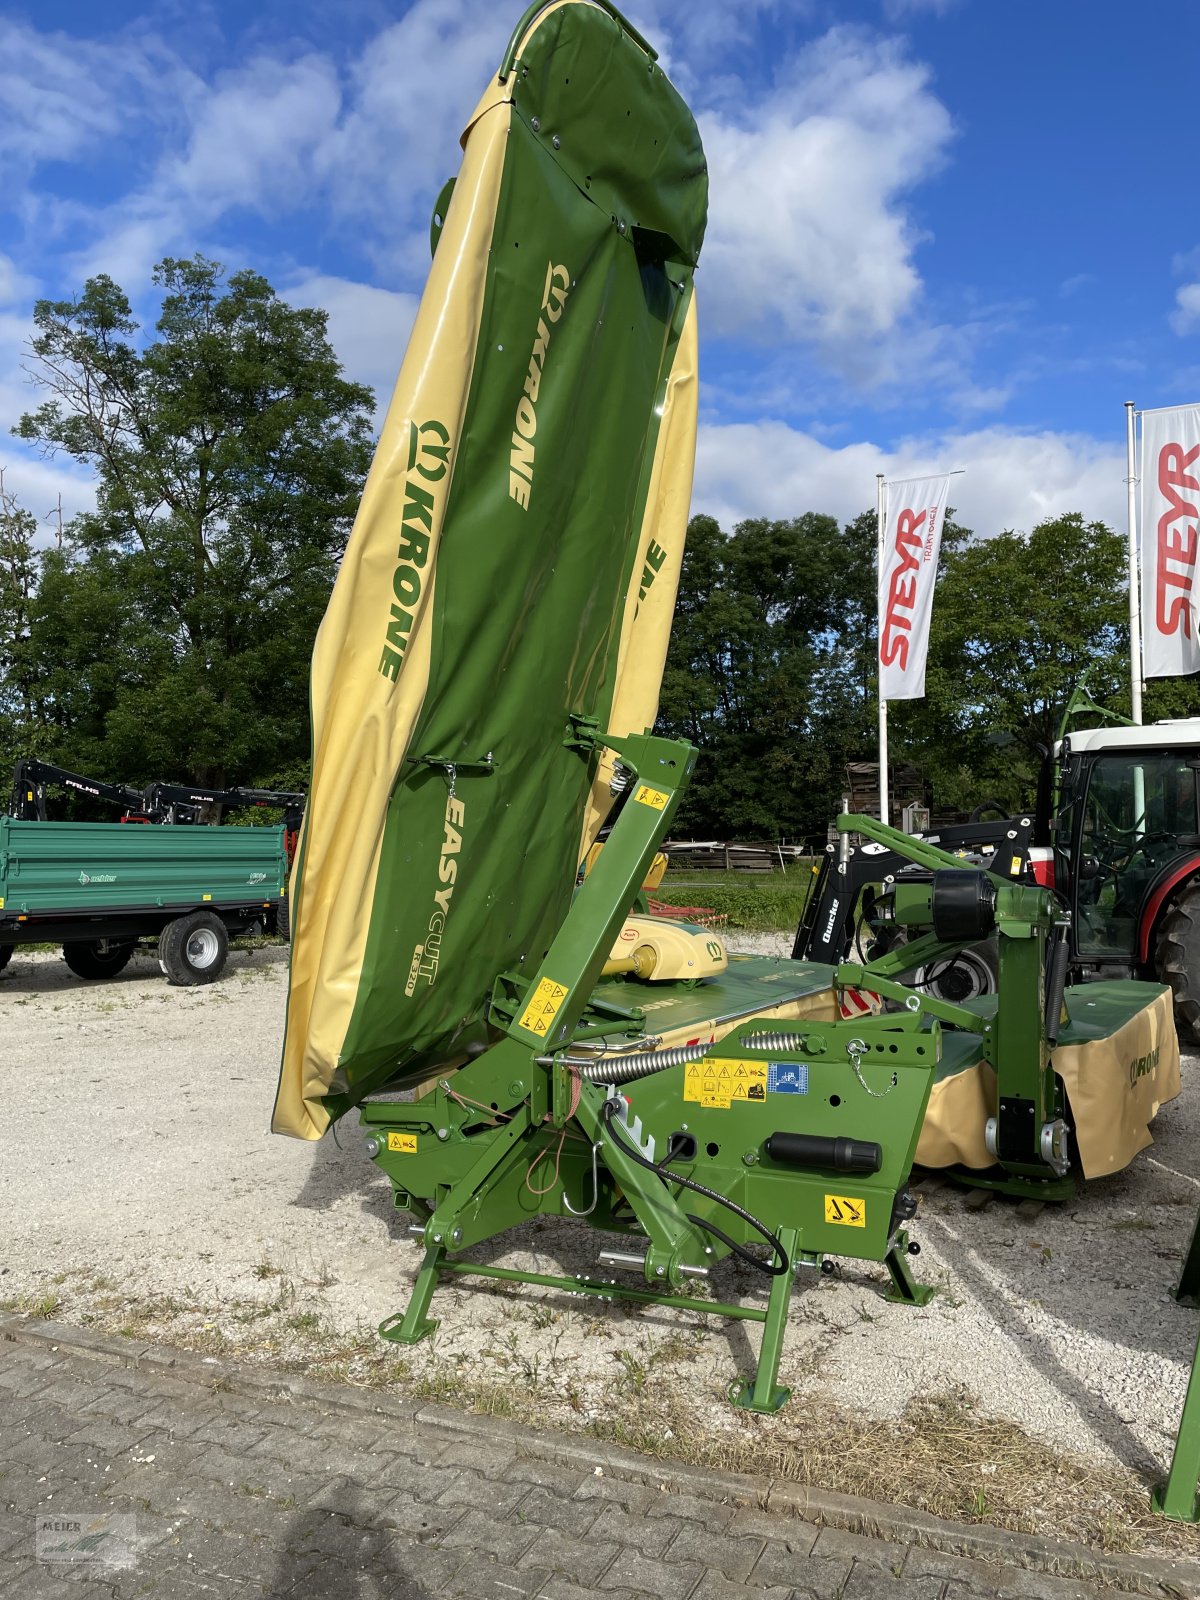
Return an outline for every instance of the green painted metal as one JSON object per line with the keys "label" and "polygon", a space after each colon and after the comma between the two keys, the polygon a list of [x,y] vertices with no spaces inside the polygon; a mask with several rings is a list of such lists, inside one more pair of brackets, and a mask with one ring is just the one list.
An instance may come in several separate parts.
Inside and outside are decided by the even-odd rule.
{"label": "green painted metal", "polygon": [[[1167,1480],[1154,1489],[1150,1500],[1154,1508],[1169,1519],[1195,1523],[1200,1522],[1200,1496],[1197,1491],[1200,1480],[1200,1338],[1198,1338]],[[1200,1217],[1198,1215],[1175,1295],[1180,1304],[1193,1307],[1200,1305]]]}
{"label": "green painted metal", "polygon": [[6,926],[21,915],[69,914],[75,917],[146,909],[239,906],[277,900],[285,889],[287,870],[283,827],[256,828],[39,822],[0,817],[0,925]]}
{"label": "green painted metal", "polygon": [[[1065,1119],[1066,1101],[1062,1084],[1053,1070],[1045,1019],[1047,950],[1061,912],[1049,891],[1015,883],[997,874],[981,873],[993,888],[998,957],[997,994],[987,1008],[951,1004],[899,985],[899,974],[961,947],[961,943],[941,941],[932,932],[870,963],[839,966],[839,981],[860,984],[949,1024],[978,1034],[978,1055],[997,1072],[997,1166],[1002,1169],[995,1182],[976,1174],[974,1182],[1048,1196],[1050,1184],[1058,1195],[1074,1191],[1072,1181],[1047,1158],[1042,1139]],[[932,870],[979,871],[957,857],[858,814],[838,818],[839,833],[860,832]],[[894,893],[896,920],[911,929],[933,926],[933,887],[930,883],[897,884]],[[1140,1009],[1145,998],[1140,988],[1123,993],[1122,1021]],[[1069,1028],[1070,1006],[1063,1027]]]}
{"label": "green painted metal", "polygon": [[[498,973],[511,976],[517,998],[534,980],[562,926],[573,894],[586,801],[597,763],[592,731],[611,710],[626,594],[644,575],[634,570],[663,400],[689,308],[707,206],[707,172],[697,128],[683,101],[637,40],[603,8],[577,3],[544,15],[512,63],[513,114],[491,243],[478,346],[437,556],[429,684],[387,815],[358,991],[327,1108],[337,1117],[385,1080],[417,1082],[453,1056],[484,1047],[493,1037],[492,996]],[[525,507],[509,494],[514,422],[541,323],[546,335],[537,390],[532,487]],[[569,283],[550,323],[541,316],[549,269],[561,267]]]}
{"label": "green painted metal", "polygon": [[[737,1403],[766,1412],[787,1398],[776,1382],[795,1265],[818,1265],[827,1254],[888,1262],[893,1282],[909,1285],[907,1303],[922,1303],[903,1260],[903,1195],[941,1050],[939,1024],[907,1013],[848,1022],[745,1018],[702,1056],[622,1081],[620,1049],[593,1069],[594,1010],[609,989],[595,980],[621,917],[668,824],[693,763],[691,747],[642,735],[615,742],[630,777],[629,795],[595,868],[582,886],[530,982],[500,981],[491,1011],[498,1042],[410,1102],[369,1100],[359,1108],[371,1155],[395,1187],[397,1204],[420,1217],[426,1253],[408,1308],[380,1327],[386,1339],[413,1344],[433,1330],[429,1308],[439,1273],[456,1270],[614,1298],[631,1297],[625,1286],[490,1268],[461,1260],[461,1253],[536,1215],[581,1215],[596,1229],[632,1239],[645,1284],[637,1299],[742,1316],[746,1309],[697,1300],[685,1290],[734,1249],[762,1245],[758,1223],[780,1241],[789,1269],[774,1276],[766,1312],[758,1372],[746,1380]],[[771,1151],[771,1135],[799,1133],[878,1146],[877,1171],[852,1172],[792,1163]],[[779,1003],[778,964],[763,962],[735,979],[742,999],[757,988],[765,1005]],[[651,990],[661,1013],[679,991]],[[670,1149],[678,1152],[667,1170],[646,1168]],[[644,784],[659,786],[654,804],[637,798]],[[645,1031],[634,1035],[643,1051],[654,1043]]]}

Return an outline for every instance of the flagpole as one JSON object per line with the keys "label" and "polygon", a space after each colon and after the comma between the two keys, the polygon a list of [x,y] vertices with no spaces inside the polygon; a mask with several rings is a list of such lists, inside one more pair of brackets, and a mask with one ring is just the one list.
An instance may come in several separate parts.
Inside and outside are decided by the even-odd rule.
{"label": "flagpole", "polygon": [[[878,731],[879,790],[880,820],[886,826],[889,822],[887,704],[882,692],[882,671],[879,640],[882,620],[878,615],[878,604],[877,600],[877,670],[879,674]],[[885,478],[883,473],[877,473],[877,597],[885,560],[884,544],[885,540]]]}
{"label": "flagpole", "polygon": [[1131,714],[1134,725],[1142,724],[1142,676],[1137,534],[1137,485],[1135,455],[1135,402],[1125,402],[1127,418],[1127,500],[1131,697]]}

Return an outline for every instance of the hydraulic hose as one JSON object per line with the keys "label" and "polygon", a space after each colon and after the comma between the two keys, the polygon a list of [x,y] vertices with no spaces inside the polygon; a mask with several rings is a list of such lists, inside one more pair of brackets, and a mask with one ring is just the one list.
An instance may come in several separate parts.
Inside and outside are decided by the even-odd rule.
{"label": "hydraulic hose", "polygon": [[779,1276],[789,1271],[791,1263],[780,1241],[760,1220],[725,1196],[680,1174],[667,1171],[665,1165],[651,1161],[618,1131],[617,1121],[618,1103],[608,1099],[600,1111],[611,1139],[628,1157],[666,1182],[672,1182],[713,1201],[737,1215],[759,1233],[775,1254],[776,1261],[765,1262],[754,1256],[713,1223],[693,1214],[687,1214],[687,1220],[720,1240],[747,1265],[771,1277]]}

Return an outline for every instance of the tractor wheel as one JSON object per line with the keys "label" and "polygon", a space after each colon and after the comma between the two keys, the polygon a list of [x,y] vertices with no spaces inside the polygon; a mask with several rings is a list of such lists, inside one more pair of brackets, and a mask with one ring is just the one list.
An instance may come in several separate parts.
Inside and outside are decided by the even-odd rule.
{"label": "tractor wheel", "polygon": [[14,945],[0,945],[0,971],[4,970],[11,960],[14,950]]}
{"label": "tractor wheel", "polygon": [[1167,911],[1160,925],[1155,952],[1155,970],[1159,981],[1169,986],[1173,993],[1175,1013],[1180,1032],[1193,1040],[1200,1040],[1200,881],[1194,880],[1184,886]]}
{"label": "tractor wheel", "polygon": [[[937,959],[906,974],[904,980],[915,989],[935,999],[957,1004],[995,992],[998,986],[998,959],[995,939],[990,939],[964,949],[953,955]],[[894,949],[909,940],[902,930],[899,937],[892,940],[890,948]]]}
{"label": "tractor wheel", "polygon": [[290,917],[290,899],[285,896],[279,900],[276,909],[276,934],[286,942],[290,943],[291,936]]}
{"label": "tractor wheel", "polygon": [[113,977],[123,970],[131,958],[136,946],[136,940],[97,939],[86,941],[68,941],[63,944],[63,956],[71,971],[84,979],[104,979]]}
{"label": "tractor wheel", "polygon": [[160,937],[158,950],[160,965],[170,984],[176,986],[196,986],[213,982],[224,968],[228,950],[228,932],[222,920],[211,911],[197,911],[176,919],[167,925]]}

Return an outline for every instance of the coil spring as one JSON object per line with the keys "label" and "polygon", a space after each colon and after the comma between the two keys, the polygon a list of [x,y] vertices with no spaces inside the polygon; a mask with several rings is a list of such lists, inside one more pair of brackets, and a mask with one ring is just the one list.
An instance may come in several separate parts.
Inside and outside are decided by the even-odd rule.
{"label": "coil spring", "polygon": [[741,1042],[745,1047],[787,1053],[799,1051],[805,1048],[805,1036],[797,1033],[769,1032],[756,1032],[741,1036]]}
{"label": "coil spring", "polygon": [[620,1057],[566,1058],[568,1065],[578,1069],[582,1077],[590,1081],[607,1083],[615,1085],[636,1080],[662,1070],[702,1059],[711,1048],[707,1044],[671,1047],[648,1053]]}

